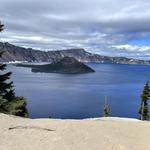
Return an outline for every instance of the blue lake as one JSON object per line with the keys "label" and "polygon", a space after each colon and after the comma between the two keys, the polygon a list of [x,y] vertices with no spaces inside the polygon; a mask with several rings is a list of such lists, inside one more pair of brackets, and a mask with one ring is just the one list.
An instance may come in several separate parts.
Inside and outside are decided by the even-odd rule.
{"label": "blue lake", "polygon": [[124,117],[139,118],[138,111],[140,103],[140,95],[143,88],[145,82],[150,79],[150,66],[142,65],[130,65],[108,64],[87,64],[97,71],[96,72],[87,74],[71,75],[60,74],[50,73],[32,73],[30,68],[16,67],[12,65],[8,65],[7,69],[13,72],[13,74],[11,78],[14,82],[17,95],[26,97],[27,99],[29,113],[31,118],[45,118],[50,116],[53,118],[68,118],[77,119],[95,117],[101,117],[103,108],[104,101],[104,97],[108,95],[108,102],[111,112],[111,116]]}

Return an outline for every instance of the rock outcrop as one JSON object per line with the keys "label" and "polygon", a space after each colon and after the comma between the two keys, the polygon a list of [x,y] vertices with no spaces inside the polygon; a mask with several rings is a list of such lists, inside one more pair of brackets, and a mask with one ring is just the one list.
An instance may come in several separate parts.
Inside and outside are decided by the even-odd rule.
{"label": "rock outcrop", "polygon": [[0,150],[60,150],[150,150],[150,143],[149,145],[150,138],[150,122],[146,121],[142,122],[135,119],[109,118],[110,117],[93,119],[80,120],[76,120],[44,119],[27,119],[8,115],[0,114]]}

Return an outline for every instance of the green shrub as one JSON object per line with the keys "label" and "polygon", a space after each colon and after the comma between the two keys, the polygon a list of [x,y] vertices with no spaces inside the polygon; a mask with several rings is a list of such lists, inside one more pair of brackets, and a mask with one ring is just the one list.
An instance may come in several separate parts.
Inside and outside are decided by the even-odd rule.
{"label": "green shrub", "polygon": [[15,97],[14,100],[13,100],[9,102],[5,105],[5,110],[10,114],[18,116],[26,117],[30,116],[28,114],[28,112],[26,108],[27,102],[26,104],[26,99],[23,97]]}

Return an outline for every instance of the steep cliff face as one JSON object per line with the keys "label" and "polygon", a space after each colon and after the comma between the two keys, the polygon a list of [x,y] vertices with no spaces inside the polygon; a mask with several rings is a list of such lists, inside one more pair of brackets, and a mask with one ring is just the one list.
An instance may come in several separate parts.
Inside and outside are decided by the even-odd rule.
{"label": "steep cliff face", "polygon": [[87,52],[83,49],[70,49],[66,50],[50,51],[47,52],[45,51],[34,50],[30,48],[26,48],[20,47],[7,43],[1,43],[0,41],[0,50],[4,51],[5,52],[2,58],[0,58],[1,63],[2,62],[19,61],[38,62],[55,62],[61,59],[66,56],[69,57],[73,57],[79,61],[82,62],[88,62],[107,63],[111,63],[130,64],[150,64],[150,61],[139,60],[126,58],[124,57],[113,57],[103,56],[96,54],[94,54]]}
{"label": "steep cliff face", "polygon": [[27,48],[20,47],[7,43],[0,43],[0,50],[4,51],[4,53],[2,57],[1,59],[0,57],[0,61],[6,62],[13,61],[27,61],[31,62],[38,61],[51,61],[47,59],[49,59],[49,57],[46,52],[35,50],[34,50],[30,48],[26,49]]}

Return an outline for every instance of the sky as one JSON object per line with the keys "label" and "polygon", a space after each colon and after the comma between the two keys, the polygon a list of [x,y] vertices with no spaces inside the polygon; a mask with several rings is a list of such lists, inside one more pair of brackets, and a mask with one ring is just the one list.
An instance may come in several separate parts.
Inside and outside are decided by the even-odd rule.
{"label": "sky", "polygon": [[26,47],[30,47],[42,50],[58,50],[72,48],[83,48],[88,51],[94,53],[110,56],[119,56],[130,57],[140,59],[145,59],[150,60],[150,0],[81,0],[0,0],[0,21],[5,25],[5,29],[0,35],[0,40],[4,42],[9,42],[17,45]]}

